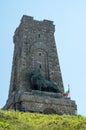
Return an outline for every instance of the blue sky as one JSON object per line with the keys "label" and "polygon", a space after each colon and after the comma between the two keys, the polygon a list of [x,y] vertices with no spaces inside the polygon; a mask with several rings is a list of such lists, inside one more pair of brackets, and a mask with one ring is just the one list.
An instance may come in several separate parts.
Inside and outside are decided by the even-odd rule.
{"label": "blue sky", "polygon": [[60,65],[63,79],[64,87],[66,89],[69,83],[70,87],[70,93],[71,99],[76,101],[78,110],[77,113],[86,116],[86,105],[85,101],[86,97],[86,49],[86,0],[45,0],[47,1],[41,0],[17,0],[11,1],[13,0],[8,0],[7,2],[4,0],[0,0],[0,37],[1,35],[0,42],[0,60],[1,58],[0,64],[1,62],[0,69],[0,107],[3,107],[8,97],[9,88],[11,72],[12,63],[13,51],[14,46],[13,43],[13,37],[15,29],[17,28],[20,22],[21,18],[24,14],[29,16],[33,16],[35,20],[41,20],[46,19],[54,21],[55,27],[55,39],[57,47],[59,58]]}

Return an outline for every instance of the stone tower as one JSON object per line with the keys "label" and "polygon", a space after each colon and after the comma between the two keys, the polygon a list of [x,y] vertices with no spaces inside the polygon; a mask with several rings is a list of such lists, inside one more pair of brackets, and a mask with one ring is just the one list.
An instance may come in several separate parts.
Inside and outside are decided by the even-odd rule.
{"label": "stone tower", "polygon": [[8,99],[6,104],[3,109],[13,109],[23,111],[37,112],[44,113],[71,114],[75,114],[75,112],[77,108],[75,102],[64,96],[64,90],[62,78],[60,68],[58,56],[54,37],[55,27],[53,24],[53,21],[46,20],[40,21],[34,20],[33,17],[27,16],[24,15],[21,20],[21,22],[19,26],[16,30],[14,36],[14,53],[12,70],[11,77],[9,93]]}

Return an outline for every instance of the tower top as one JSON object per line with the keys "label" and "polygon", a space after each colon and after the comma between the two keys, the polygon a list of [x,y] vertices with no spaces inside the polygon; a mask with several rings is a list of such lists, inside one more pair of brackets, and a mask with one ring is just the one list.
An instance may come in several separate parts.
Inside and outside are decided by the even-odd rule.
{"label": "tower top", "polygon": [[21,20],[22,21],[26,22],[25,21],[27,22],[32,21],[39,23],[38,22],[42,23],[42,22],[46,25],[47,24],[51,25],[49,24],[53,24],[53,21],[45,19],[42,21],[35,20],[34,17],[25,15],[24,14]]}
{"label": "tower top", "polygon": [[[26,33],[32,34],[30,33],[37,33],[41,34],[39,33],[50,34],[52,37],[55,31],[55,24],[54,26],[53,21],[47,20],[46,19],[42,21],[34,20],[34,18],[30,16],[23,15],[23,17],[21,19],[20,25],[18,27],[15,31],[14,37],[13,41],[14,39],[14,43],[16,43],[17,40],[21,38],[18,37],[23,34],[21,33],[25,34]],[[18,42],[19,44],[19,41]]]}

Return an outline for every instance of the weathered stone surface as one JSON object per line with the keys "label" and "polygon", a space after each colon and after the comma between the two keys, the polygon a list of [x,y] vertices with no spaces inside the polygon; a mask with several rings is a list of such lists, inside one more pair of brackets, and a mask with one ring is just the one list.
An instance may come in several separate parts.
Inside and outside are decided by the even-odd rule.
{"label": "weathered stone surface", "polygon": [[[51,113],[64,114],[64,113],[67,114],[74,115],[77,109],[77,106],[75,105],[75,101],[70,100],[70,98],[62,98],[64,97],[57,98],[56,96],[56,98],[52,96],[49,96],[52,95],[52,93],[50,93],[50,95],[48,95],[48,93],[46,92],[41,92],[39,91],[40,94],[39,95],[37,91],[37,94],[34,90],[33,92],[24,92],[19,98],[15,98],[15,110],[20,110],[26,112],[26,111],[33,112],[47,113]],[[8,105],[10,109],[14,109],[14,105],[13,101],[9,100],[11,101],[8,104]]]}
{"label": "weathered stone surface", "polygon": [[[53,21],[46,20],[40,21],[34,20],[33,17],[27,16],[24,15],[21,20],[21,22],[18,28],[16,29],[14,37],[14,53],[12,70],[11,77],[9,93],[8,99],[6,104],[3,109],[16,109],[24,111],[40,112],[45,113],[50,113],[65,114],[63,113],[70,114],[75,114],[75,112],[77,108],[75,102],[70,100],[70,99],[64,97],[64,90],[62,78],[60,68],[58,56],[54,37],[55,25],[54,27]],[[33,78],[28,78],[28,74],[29,76],[35,69],[35,71],[39,70],[41,74],[39,77]]]}
{"label": "weathered stone surface", "polygon": [[35,97],[32,95],[27,95],[29,96],[25,95],[22,95],[21,99],[22,103],[21,105],[23,105],[23,111],[29,111],[36,112],[45,113],[49,113],[50,109],[52,114],[53,112],[59,114],[65,114],[63,113],[68,114],[75,114],[75,108],[76,110],[75,103],[74,101],[70,101],[70,99],[66,99],[62,98],[58,99],[59,98],[54,99],[56,98],[47,98],[47,99],[44,97],[45,98],[41,97]]}

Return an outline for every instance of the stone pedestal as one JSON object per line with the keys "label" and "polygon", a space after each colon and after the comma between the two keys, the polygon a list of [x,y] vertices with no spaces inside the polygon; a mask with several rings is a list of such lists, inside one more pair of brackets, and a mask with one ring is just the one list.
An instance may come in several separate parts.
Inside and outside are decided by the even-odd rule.
{"label": "stone pedestal", "polygon": [[[75,115],[76,113],[77,107],[75,103],[75,101],[71,100],[70,99],[70,98],[63,97],[61,94],[45,92],[37,91],[33,91],[29,92],[25,92],[18,97],[16,94],[16,96],[13,100],[11,97],[10,102],[8,102],[8,109],[15,108],[15,110],[18,110],[26,112],[26,111],[31,112],[37,112],[41,113],[50,114],[52,113],[61,115],[62,114],[66,114]],[[15,102],[14,104],[12,103]],[[16,101],[13,101],[14,100]]]}

